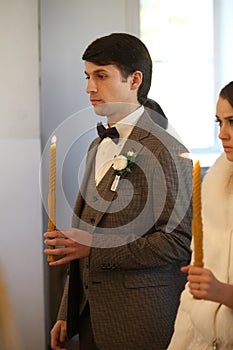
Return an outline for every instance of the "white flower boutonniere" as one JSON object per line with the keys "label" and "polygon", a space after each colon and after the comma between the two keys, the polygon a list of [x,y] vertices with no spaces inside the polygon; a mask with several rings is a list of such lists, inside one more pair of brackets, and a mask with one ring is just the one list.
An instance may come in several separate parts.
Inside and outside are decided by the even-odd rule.
{"label": "white flower boutonniere", "polygon": [[114,170],[113,175],[115,175],[115,178],[111,187],[112,192],[113,191],[116,191],[116,189],[119,183],[120,177],[122,175],[126,173],[130,173],[132,171],[131,169],[132,167],[135,163],[138,157],[138,154],[132,151],[128,151],[126,154],[117,156],[113,159],[113,163],[112,166]]}

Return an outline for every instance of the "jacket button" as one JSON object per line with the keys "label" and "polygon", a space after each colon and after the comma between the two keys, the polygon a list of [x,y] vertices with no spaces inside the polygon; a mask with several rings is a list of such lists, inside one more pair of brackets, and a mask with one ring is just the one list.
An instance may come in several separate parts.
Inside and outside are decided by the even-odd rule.
{"label": "jacket button", "polygon": [[95,218],[92,217],[90,220],[91,224],[94,224],[95,222]]}
{"label": "jacket button", "polygon": [[98,198],[97,196],[93,196],[93,202],[95,202],[99,199]]}

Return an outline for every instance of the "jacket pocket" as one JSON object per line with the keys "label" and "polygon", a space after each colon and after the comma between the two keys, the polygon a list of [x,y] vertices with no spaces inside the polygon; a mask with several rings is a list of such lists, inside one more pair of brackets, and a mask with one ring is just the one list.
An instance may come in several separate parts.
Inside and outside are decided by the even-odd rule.
{"label": "jacket pocket", "polygon": [[142,273],[142,272],[135,274],[125,274],[124,277],[124,284],[125,288],[138,288],[157,287],[168,286],[170,280],[169,275],[157,274],[153,271],[147,271]]}

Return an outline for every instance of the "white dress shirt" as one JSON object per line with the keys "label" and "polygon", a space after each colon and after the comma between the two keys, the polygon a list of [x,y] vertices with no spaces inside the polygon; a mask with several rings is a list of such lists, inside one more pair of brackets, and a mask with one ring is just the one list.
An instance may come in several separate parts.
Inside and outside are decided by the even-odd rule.
{"label": "white dress shirt", "polygon": [[111,166],[113,162],[113,158],[119,155],[126,141],[135,125],[140,117],[144,111],[144,107],[140,106],[138,109],[121,120],[114,125],[119,133],[119,141],[116,145],[111,138],[107,137],[102,140],[98,147],[96,155],[95,164],[95,177],[96,185],[98,185],[101,180]]}

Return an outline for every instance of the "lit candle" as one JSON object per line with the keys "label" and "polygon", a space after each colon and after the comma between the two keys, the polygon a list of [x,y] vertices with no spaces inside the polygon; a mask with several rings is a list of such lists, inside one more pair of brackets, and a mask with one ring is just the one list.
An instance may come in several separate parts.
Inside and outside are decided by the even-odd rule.
{"label": "lit candle", "polygon": [[[56,136],[53,136],[51,141],[50,152],[50,162],[49,179],[49,183],[48,204],[48,217],[49,215],[48,224],[48,232],[50,232],[56,230]],[[54,261],[54,256],[50,255],[49,254],[47,259],[50,263],[50,261]],[[48,248],[52,249],[55,247],[51,246]]]}
{"label": "lit candle", "polygon": [[193,212],[192,229],[194,241],[194,266],[203,267],[203,229],[202,225],[201,204],[201,174],[200,161],[196,160],[194,164],[193,171]]}

